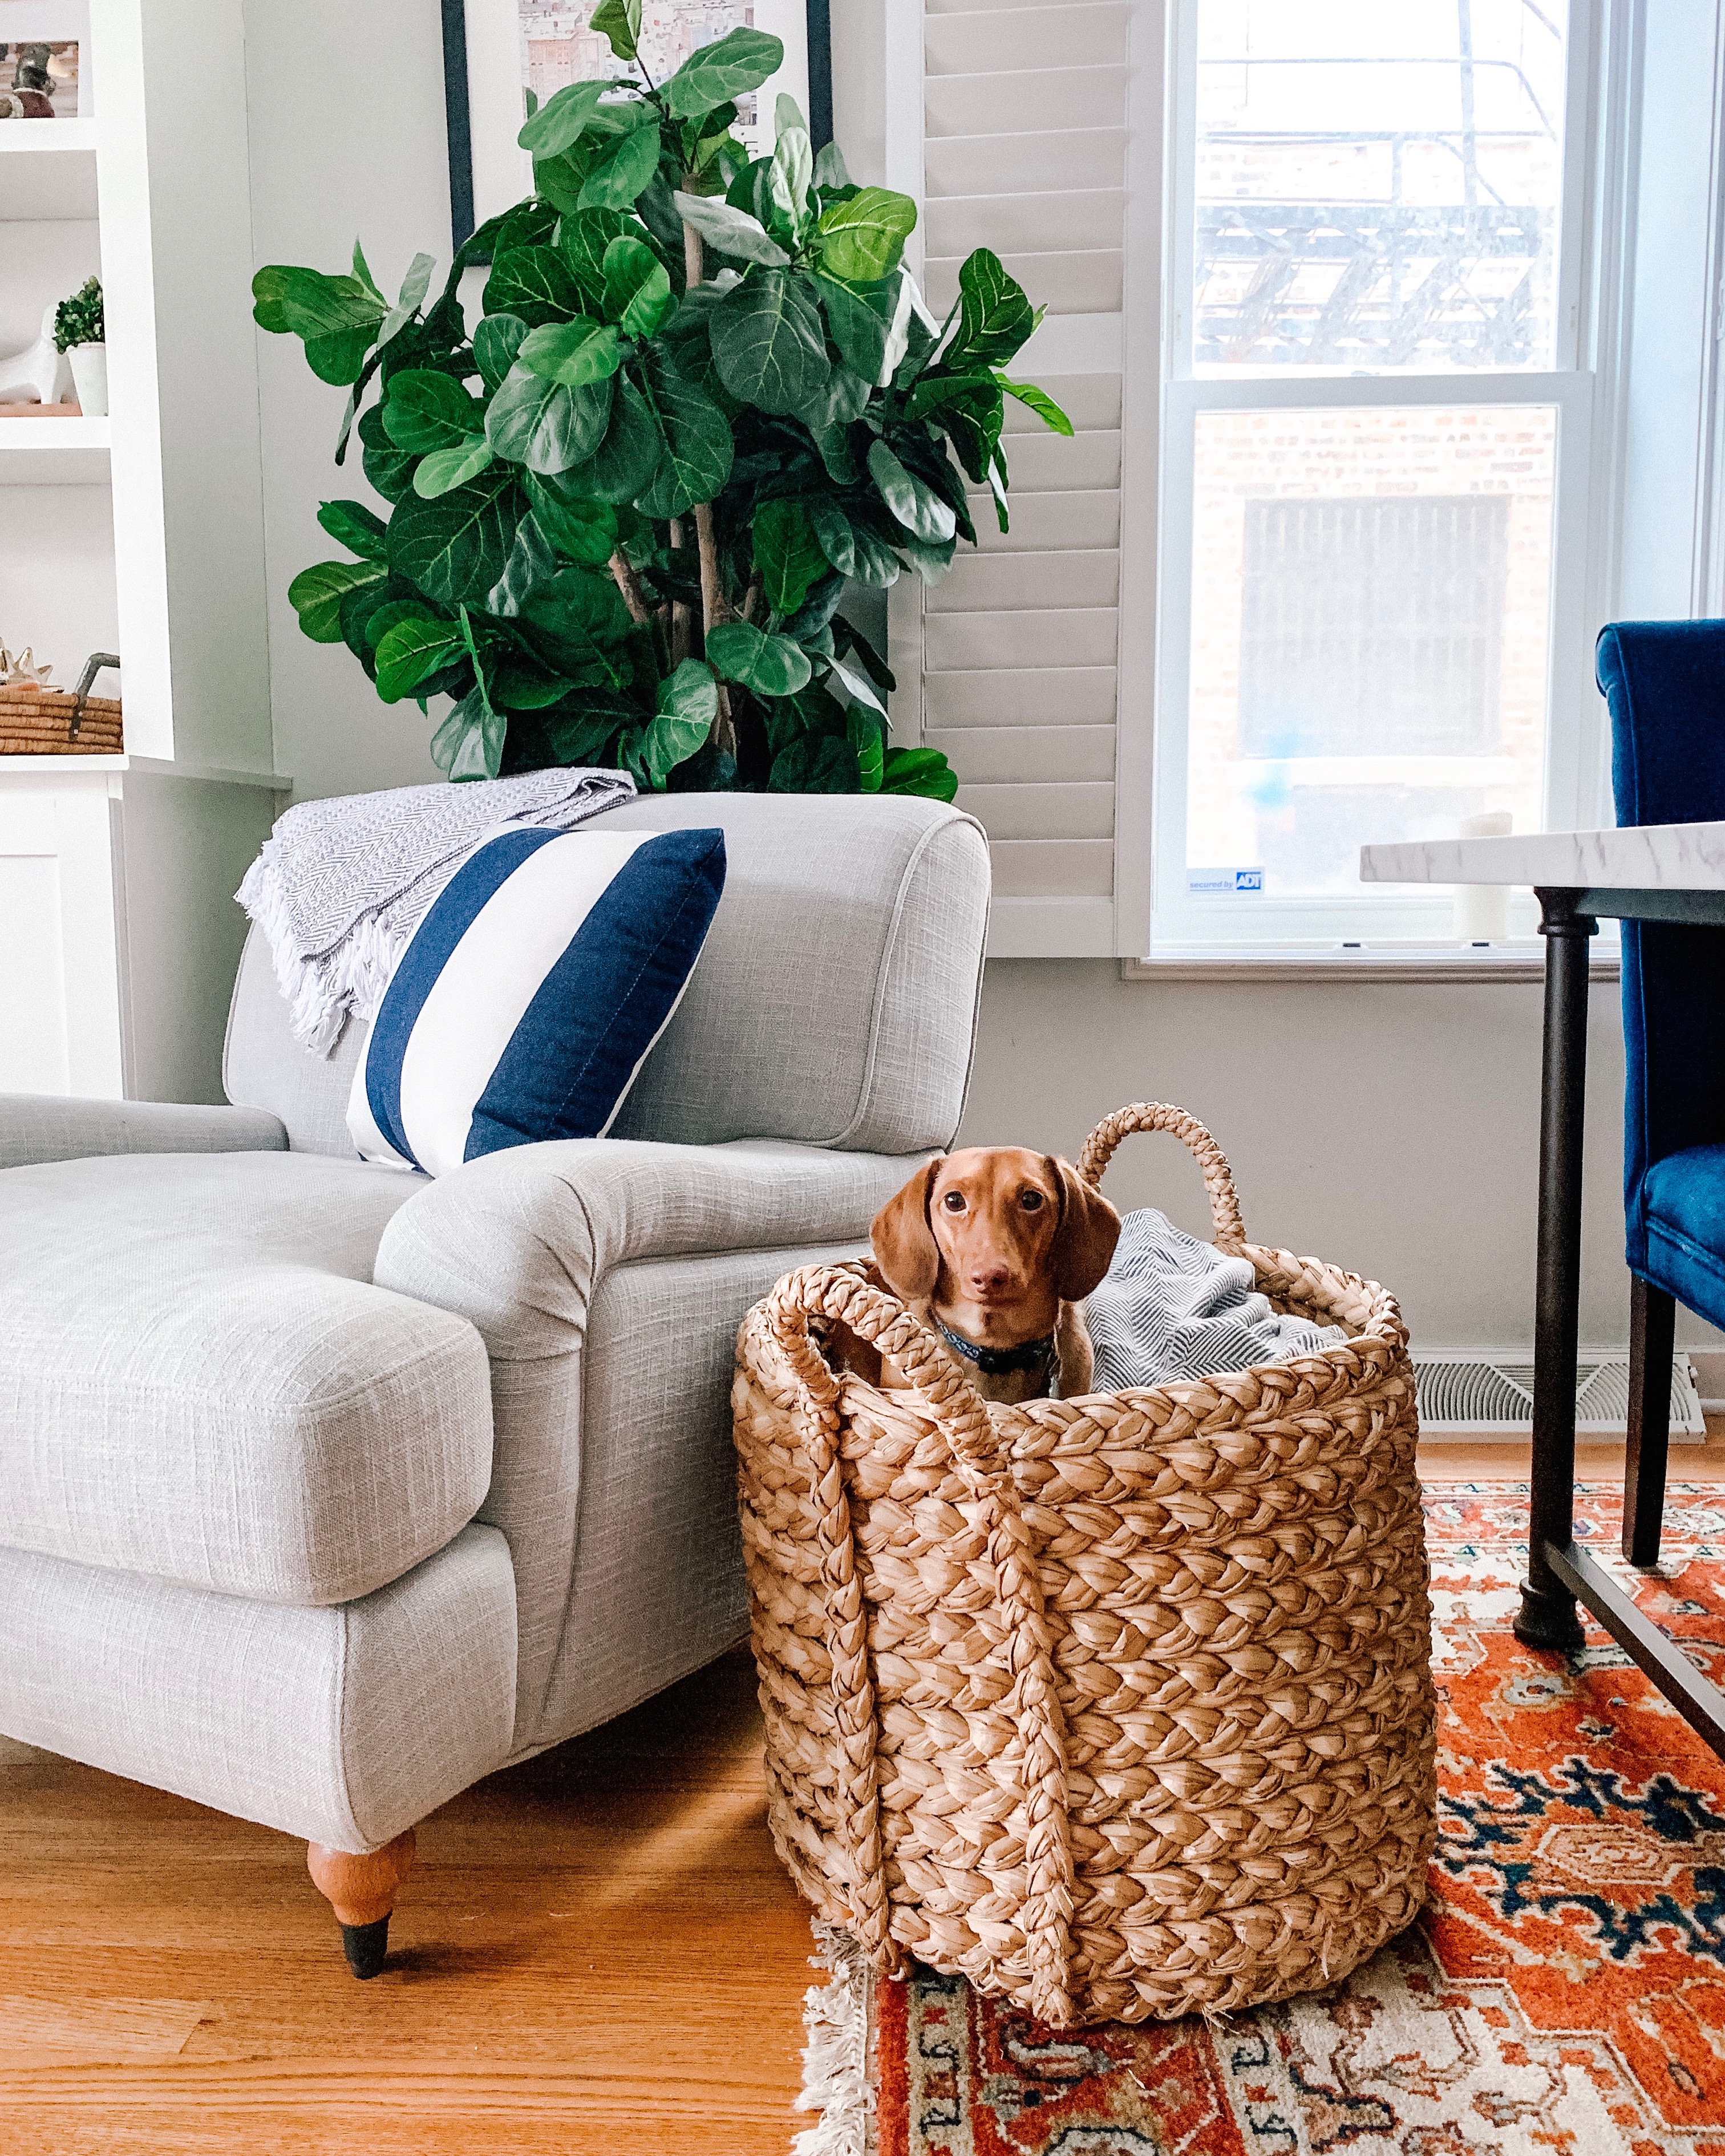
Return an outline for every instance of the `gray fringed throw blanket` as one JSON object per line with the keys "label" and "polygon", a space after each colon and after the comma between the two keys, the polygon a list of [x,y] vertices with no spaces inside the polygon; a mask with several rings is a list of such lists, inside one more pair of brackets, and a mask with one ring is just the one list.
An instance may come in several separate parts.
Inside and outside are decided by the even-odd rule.
{"label": "gray fringed throw blanket", "polygon": [[503,821],[567,829],[632,798],[636,789],[627,774],[614,770],[556,767],[490,782],[434,784],[296,803],[279,819],[235,896],[269,942],[277,980],[290,1007],[292,1038],[320,1056],[334,1049],[351,1011],[372,1019],[410,934],[479,839]]}
{"label": "gray fringed throw blanket", "polygon": [[1149,1209],[1127,1213],[1109,1274],[1086,1301],[1084,1312],[1095,1351],[1094,1391],[1119,1391],[1286,1361],[1339,1344],[1343,1331],[1275,1312],[1256,1286],[1253,1265],[1176,1229],[1159,1211]]}

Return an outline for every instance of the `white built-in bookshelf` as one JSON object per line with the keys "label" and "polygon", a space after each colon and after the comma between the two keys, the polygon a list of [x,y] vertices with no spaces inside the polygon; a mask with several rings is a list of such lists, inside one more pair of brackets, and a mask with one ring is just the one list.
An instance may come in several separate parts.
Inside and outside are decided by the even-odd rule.
{"label": "white built-in bookshelf", "polygon": [[255,348],[249,315],[250,243],[241,11],[228,0],[184,0],[168,11],[135,0],[0,0],[0,41],[77,37],[80,44],[78,116],[0,121],[0,350],[32,341],[45,307],[98,274],[104,286],[110,412],[107,418],[0,418],[0,639],[53,665],[54,685],[72,687],[89,653],[120,653],[126,752],[121,757],[0,757],[0,1089],[190,1099],[218,1097],[221,1021],[243,925],[230,894],[281,803],[272,760]]}

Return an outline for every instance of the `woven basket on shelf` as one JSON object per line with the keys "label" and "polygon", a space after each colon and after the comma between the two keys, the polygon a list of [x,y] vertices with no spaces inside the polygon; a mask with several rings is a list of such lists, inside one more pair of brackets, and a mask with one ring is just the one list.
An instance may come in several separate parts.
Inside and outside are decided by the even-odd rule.
{"label": "woven basket on shelf", "polygon": [[[1345,1343],[1288,1363],[1114,1394],[986,1406],[949,1354],[863,1263],[809,1266],[783,1279],[741,1326],[733,1404],[754,1640],[766,1724],[770,1826],[782,1859],[821,1915],[850,1928],[883,1974],[907,1953],[1061,2025],[1235,2010],[1338,1980],[1416,1914],[1435,1840],[1435,1712],[1413,1374],[1397,1304],[1384,1289],[1317,1260],[1246,1243],[1226,1161],[1204,1127],[1176,1107],[1141,1105],[1120,1110],[1091,1135],[1078,1168],[1094,1183],[1127,1132],[1173,1132],[1203,1165],[1219,1247],[1248,1258],[1274,1307],[1347,1328]],[[896,1363],[910,1389],[882,1391],[843,1364],[843,1327]]]}
{"label": "woven basket on shelf", "polygon": [[121,706],[120,700],[76,696],[74,692],[0,684],[0,754],[119,754],[123,746]]}

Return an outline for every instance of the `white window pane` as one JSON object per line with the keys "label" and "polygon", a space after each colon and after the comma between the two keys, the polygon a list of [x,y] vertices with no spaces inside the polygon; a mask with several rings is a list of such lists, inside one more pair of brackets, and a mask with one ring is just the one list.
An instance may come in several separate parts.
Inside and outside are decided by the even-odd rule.
{"label": "white window pane", "polygon": [[1194,365],[1199,373],[1309,366],[1347,371],[1549,368],[1554,365],[1554,303],[1562,177],[1568,0],[1198,0]]}
{"label": "white window pane", "polygon": [[1557,413],[1548,406],[1199,412],[1196,416],[1186,857],[1189,866],[1260,865],[1266,898],[1360,894],[1357,848],[1364,842],[1454,834],[1461,817],[1507,808],[1519,830],[1539,829],[1543,768]]}

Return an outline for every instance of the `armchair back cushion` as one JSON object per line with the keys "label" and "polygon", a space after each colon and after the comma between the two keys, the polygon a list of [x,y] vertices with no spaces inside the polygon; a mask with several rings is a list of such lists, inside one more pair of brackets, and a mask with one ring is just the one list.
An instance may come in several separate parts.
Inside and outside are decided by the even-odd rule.
{"label": "armchair back cushion", "polygon": [[[769,1136],[850,1151],[903,1154],[947,1145],[962,1113],[973,1043],[988,894],[988,860],[982,829],[972,819],[940,803],[901,797],[685,794],[641,798],[583,824],[583,831],[722,828],[728,860],[725,892],[686,995],[625,1100],[611,1135],[689,1144]],[[286,1127],[290,1148],[352,1157],[346,1107],[366,1028],[351,1024],[329,1060],[315,1058],[293,1044],[266,949],[254,929],[246,944],[230,1013],[224,1068],[229,1100],[273,1111]]]}

